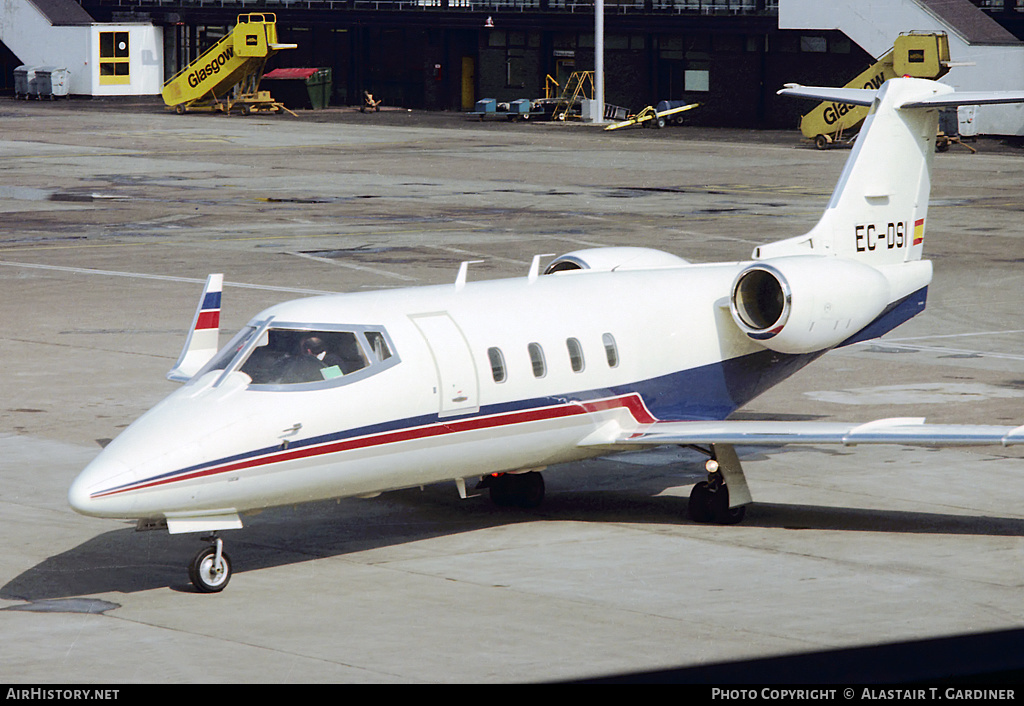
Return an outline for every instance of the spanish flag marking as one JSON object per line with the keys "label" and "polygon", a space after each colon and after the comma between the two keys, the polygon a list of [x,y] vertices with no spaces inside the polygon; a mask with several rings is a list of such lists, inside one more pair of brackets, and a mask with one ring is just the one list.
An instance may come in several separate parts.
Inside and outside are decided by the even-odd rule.
{"label": "spanish flag marking", "polygon": [[923,244],[924,224],[924,219],[917,219],[914,224],[914,231],[912,245],[915,246]]}

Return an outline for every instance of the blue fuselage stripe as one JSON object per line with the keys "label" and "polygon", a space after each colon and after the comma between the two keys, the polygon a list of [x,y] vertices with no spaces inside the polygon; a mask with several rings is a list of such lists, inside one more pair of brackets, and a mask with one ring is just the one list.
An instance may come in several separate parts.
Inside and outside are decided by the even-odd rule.
{"label": "blue fuselage stripe", "polygon": [[[492,404],[467,414],[441,417],[436,413],[419,415],[330,433],[290,443],[287,448],[292,450],[321,445],[328,445],[354,438],[384,434],[470,419],[633,395],[639,395],[643,404],[653,417],[661,421],[707,421],[725,419],[737,409],[791,375],[827,351],[795,355],[762,350],[751,354],[624,385]],[[842,344],[846,345],[882,335],[923,310],[927,288],[923,288],[893,304],[866,328]],[[277,445],[244,452],[180,469],[104,491],[110,493],[141,484],[149,484],[220,466],[235,464],[281,452],[283,447]],[[280,394],[268,391],[261,394]]]}

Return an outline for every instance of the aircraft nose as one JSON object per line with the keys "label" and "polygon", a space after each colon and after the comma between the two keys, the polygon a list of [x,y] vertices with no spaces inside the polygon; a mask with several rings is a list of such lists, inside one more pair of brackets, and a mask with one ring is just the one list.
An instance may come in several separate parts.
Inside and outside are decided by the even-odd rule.
{"label": "aircraft nose", "polygon": [[119,461],[107,458],[102,453],[73,480],[68,492],[68,504],[77,512],[84,515],[100,517],[114,517],[121,516],[120,508],[114,507],[117,503],[108,498],[96,497],[99,493],[116,486],[118,477],[123,478],[129,471],[128,467]]}
{"label": "aircraft nose", "polygon": [[82,473],[76,478],[71,485],[68,492],[68,501],[70,506],[77,512],[84,515],[91,515],[90,511],[92,503],[89,490],[89,482]]}

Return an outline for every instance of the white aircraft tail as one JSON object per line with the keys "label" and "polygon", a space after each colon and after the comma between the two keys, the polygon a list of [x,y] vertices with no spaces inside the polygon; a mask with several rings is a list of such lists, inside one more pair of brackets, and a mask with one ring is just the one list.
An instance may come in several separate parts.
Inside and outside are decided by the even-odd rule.
{"label": "white aircraft tail", "polygon": [[877,267],[919,260],[922,256],[940,107],[970,104],[1024,102],[1024,91],[956,93],[952,87],[930,80],[911,78],[898,78],[887,81],[878,90],[789,86],[778,94],[859,105],[870,105],[870,110],[823,216],[816,226],[805,235],[757,247],[753,259],[802,254],[818,254],[844,257]]}

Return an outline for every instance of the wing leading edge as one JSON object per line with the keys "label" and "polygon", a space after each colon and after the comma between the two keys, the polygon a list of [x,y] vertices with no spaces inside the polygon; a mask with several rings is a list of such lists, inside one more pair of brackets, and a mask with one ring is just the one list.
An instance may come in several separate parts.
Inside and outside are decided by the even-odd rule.
{"label": "wing leading edge", "polygon": [[1010,446],[1024,443],[1024,426],[1015,427],[990,425],[926,424],[924,418],[887,418],[864,423],[800,422],[727,420],[721,421],[659,422],[642,426],[613,441],[612,445],[648,446],[674,444],[719,444],[742,445],[836,444],[851,446],[862,444],[889,444],[923,446],[959,446],[992,445]]}

